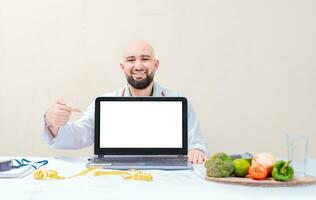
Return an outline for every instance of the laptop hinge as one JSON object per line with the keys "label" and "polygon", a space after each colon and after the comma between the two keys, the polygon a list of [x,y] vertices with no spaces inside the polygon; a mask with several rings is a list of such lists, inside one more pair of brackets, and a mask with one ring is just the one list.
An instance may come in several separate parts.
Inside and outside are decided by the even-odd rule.
{"label": "laptop hinge", "polygon": [[104,155],[101,154],[101,155],[96,156],[99,158],[104,158]]}

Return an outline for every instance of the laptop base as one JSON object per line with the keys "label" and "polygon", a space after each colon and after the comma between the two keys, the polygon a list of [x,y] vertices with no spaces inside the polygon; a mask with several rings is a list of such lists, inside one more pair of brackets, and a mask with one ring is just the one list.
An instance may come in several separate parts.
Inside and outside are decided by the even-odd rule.
{"label": "laptop base", "polygon": [[172,170],[193,170],[193,166],[188,160],[186,156],[148,156],[144,157],[132,156],[107,156],[105,157],[94,157],[87,163],[87,167],[99,166],[105,169],[117,169],[122,170],[137,169],[141,170],[142,169]]}

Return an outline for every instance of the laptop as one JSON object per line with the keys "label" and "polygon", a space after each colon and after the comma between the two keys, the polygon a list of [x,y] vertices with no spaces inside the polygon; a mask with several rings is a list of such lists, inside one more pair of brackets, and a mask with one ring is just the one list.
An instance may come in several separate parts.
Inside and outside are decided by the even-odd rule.
{"label": "laptop", "polygon": [[109,169],[152,169],[175,170],[193,169],[192,165],[188,160],[187,156],[188,148],[187,99],[183,97],[98,97],[95,102],[95,135],[94,152],[95,156],[88,162],[87,166],[99,166]]}

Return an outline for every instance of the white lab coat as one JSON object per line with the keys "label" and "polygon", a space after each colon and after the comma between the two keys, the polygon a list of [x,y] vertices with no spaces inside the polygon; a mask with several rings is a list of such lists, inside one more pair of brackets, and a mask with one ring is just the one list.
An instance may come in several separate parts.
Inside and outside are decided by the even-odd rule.
{"label": "white lab coat", "polygon": [[[53,138],[47,127],[45,126],[43,135],[45,140],[51,147],[61,149],[80,149],[88,146],[94,144],[94,120],[95,102],[93,101],[88,107],[81,118],[77,120],[72,122],[68,122],[67,125],[60,127],[58,133],[57,137]],[[199,122],[197,116],[192,107],[188,102],[188,149],[199,149],[209,155],[209,153],[206,141],[203,137],[200,128]],[[154,83],[154,87],[153,96],[156,97],[163,96],[172,97],[176,97],[183,96],[178,92],[163,88],[156,83]],[[125,88],[118,89],[113,92],[100,95],[103,96],[131,96],[129,92],[128,86],[123,87]]]}

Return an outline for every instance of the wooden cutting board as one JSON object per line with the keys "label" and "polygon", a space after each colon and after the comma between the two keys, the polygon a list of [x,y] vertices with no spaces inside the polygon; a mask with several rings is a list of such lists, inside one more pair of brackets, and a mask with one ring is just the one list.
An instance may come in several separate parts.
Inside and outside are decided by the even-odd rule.
{"label": "wooden cutting board", "polygon": [[270,177],[264,180],[254,180],[250,178],[246,177],[243,178],[239,177],[216,178],[210,177],[206,177],[206,180],[226,184],[239,185],[255,187],[282,187],[297,186],[301,186],[312,185],[316,184],[316,178],[308,175],[309,176],[294,178],[293,180],[286,182],[280,181],[276,181],[272,178]]}

